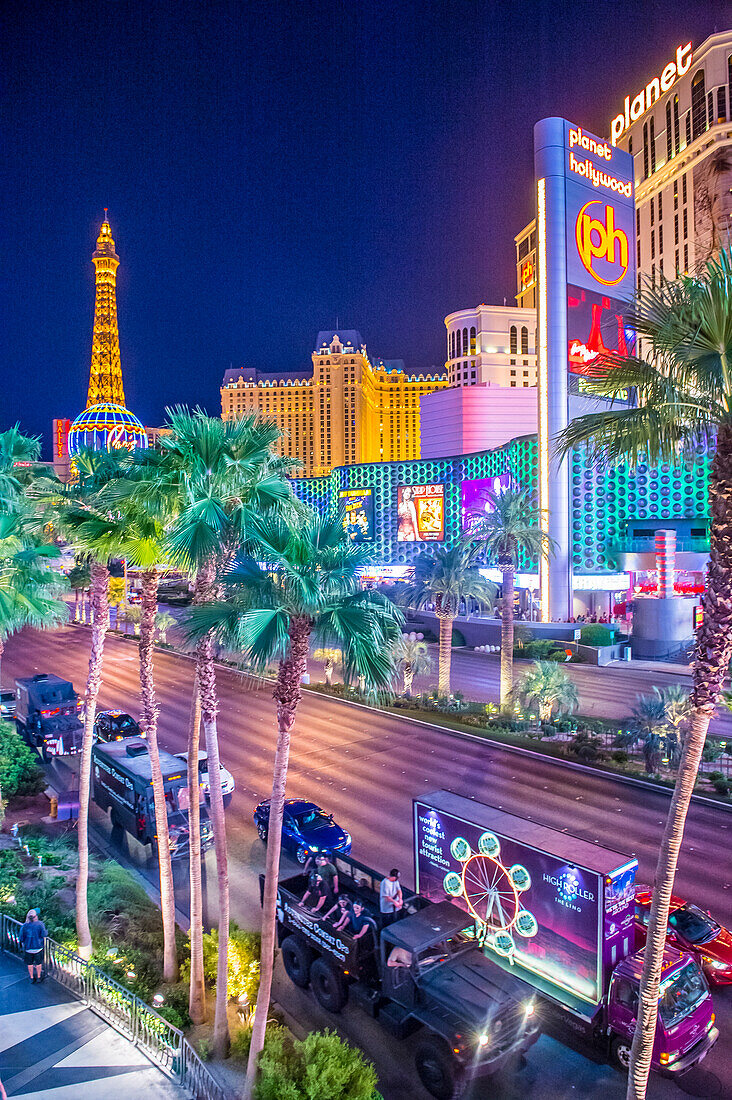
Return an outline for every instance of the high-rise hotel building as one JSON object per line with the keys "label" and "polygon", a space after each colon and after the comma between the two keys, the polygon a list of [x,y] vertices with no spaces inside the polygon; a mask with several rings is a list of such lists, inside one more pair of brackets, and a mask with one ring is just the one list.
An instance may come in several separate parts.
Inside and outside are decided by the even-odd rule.
{"label": "high-rise hotel building", "polygon": [[335,467],[365,462],[409,460],[421,457],[420,420],[420,397],[447,385],[447,377],[438,371],[426,374],[408,374],[401,360],[370,360],[362,337],[356,330],[320,331],[312,357],[312,369],[277,374],[244,368],[226,370],[221,388],[222,418],[227,421],[253,410],[275,421],[283,434],[277,449],[295,460],[304,476],[325,476]]}
{"label": "high-rise hotel building", "polygon": [[732,233],[732,30],[714,34],[696,48],[689,42],[679,46],[673,55],[665,58],[642,89],[631,89],[619,105],[610,126],[610,141],[633,154],[635,170],[637,267],[639,276],[654,280],[662,274],[673,279],[677,272],[691,272],[728,242]]}

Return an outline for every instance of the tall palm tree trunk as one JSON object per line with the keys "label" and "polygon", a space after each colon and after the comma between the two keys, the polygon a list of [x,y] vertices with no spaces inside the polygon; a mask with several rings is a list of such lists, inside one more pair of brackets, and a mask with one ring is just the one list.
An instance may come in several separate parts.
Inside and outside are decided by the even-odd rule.
{"label": "tall palm tree trunk", "polygon": [[443,610],[439,606],[436,610],[439,623],[438,687],[438,694],[442,696],[449,696],[450,692],[453,623],[455,617],[449,608]]}
{"label": "tall palm tree trunk", "polygon": [[500,702],[501,710],[505,713],[511,710],[513,691],[513,657],[514,635],[514,569],[502,567],[502,593],[501,650],[500,675]]}
{"label": "tall palm tree trunk", "polygon": [[203,915],[200,818],[200,790],[197,765],[190,763],[198,760],[200,740],[201,706],[197,675],[194,680],[188,741],[189,846],[190,904],[190,959],[189,1014],[194,1024],[201,1024],[205,1021],[206,1009],[203,952]]}
{"label": "tall palm tree trunk", "polygon": [[101,683],[104,643],[110,622],[108,596],[109,571],[105,563],[93,562],[91,566],[91,587],[92,627],[88,677],[86,685],[85,716],[79,778],[78,849],[78,869],[76,887],[76,924],[78,944],[78,952],[82,959],[89,959],[92,952],[91,935],[89,925],[87,891],[89,867],[88,817],[89,811],[92,741],[97,699]]}
{"label": "tall palm tree trunk", "polygon": [[1,637],[0,639],[0,688],[2,685],[2,660],[4,653],[5,646],[4,641]]}
{"label": "tall palm tree trunk", "polygon": [[691,728],[685,740],[675,786],[659,852],[642,970],[638,1022],[632,1044],[627,1095],[628,1100],[645,1100],[656,1026],[661,971],[670,903],[687,814],[710,722],[721,693],[732,650],[732,425],[723,424],[718,432],[717,447],[711,466],[709,489],[710,513],[710,559],[705,593],[702,599],[703,621],[698,631],[694,664],[692,700],[694,707]]}
{"label": "tall palm tree trunk", "polygon": [[411,697],[411,692],[414,676],[414,670],[412,664],[406,661],[403,668],[403,678],[404,696],[408,698]]}
{"label": "tall palm tree trunk", "polygon": [[[217,980],[213,1038],[213,1048],[217,1058],[227,1057],[230,1040],[227,1014],[228,996],[228,954],[230,910],[227,846],[217,727],[218,704],[212,639],[210,633],[197,644],[197,673],[208,761],[211,818],[213,827],[217,872],[219,906]],[[213,595],[215,570],[200,570],[204,575],[201,582],[202,603],[206,601],[208,591]]]}
{"label": "tall palm tree trunk", "polygon": [[153,655],[155,622],[158,605],[158,573],[156,568],[142,572],[142,599],[139,650],[139,666],[141,690],[142,714],[146,730],[151,769],[156,825],[163,931],[163,977],[166,982],[176,982],[178,969],[175,936],[176,927],[173,876],[166,802],[160,761],[157,731],[159,710],[155,692]]}
{"label": "tall palm tree trunk", "polygon": [[271,993],[276,936],[276,909],[283,814],[291,736],[298,706],[302,696],[301,687],[302,677],[307,668],[309,638],[312,625],[308,617],[292,618],[290,625],[288,652],[279,665],[278,678],[273,694],[277,704],[278,729],[269,817],[262,918],[260,980],[247,1071],[244,1100],[252,1100],[256,1077],[258,1057],[263,1047]]}

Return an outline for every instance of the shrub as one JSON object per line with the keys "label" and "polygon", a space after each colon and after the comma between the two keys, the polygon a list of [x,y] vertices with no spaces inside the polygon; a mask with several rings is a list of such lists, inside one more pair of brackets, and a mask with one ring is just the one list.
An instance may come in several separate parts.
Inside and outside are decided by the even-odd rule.
{"label": "shrub", "polygon": [[599,740],[591,736],[587,731],[583,730],[576,735],[568,747],[568,751],[574,755],[584,763],[590,763],[601,760],[604,757]]}
{"label": "shrub", "polygon": [[732,791],[732,783],[726,778],[722,777],[714,780],[712,785],[717,793],[724,796],[729,795]]}
{"label": "shrub", "polygon": [[276,1025],[268,1030],[264,1049],[259,1059],[260,1078],[256,1090],[256,1100],[335,1100],[378,1100],[377,1077],[373,1065],[367,1061],[361,1051],[351,1047],[336,1034],[328,1030],[309,1034],[304,1041],[293,1040],[284,1028]]}
{"label": "shrub", "polygon": [[[237,999],[245,993],[252,1005],[256,1000],[259,987],[261,936],[257,933],[243,931],[235,922],[231,922],[229,943],[227,992],[228,998]],[[203,933],[204,977],[209,988],[214,988],[216,983],[218,948],[218,930],[214,929],[209,933]],[[186,983],[190,978],[190,957],[181,964],[180,972],[181,980]]]}
{"label": "shrub", "polygon": [[616,750],[611,754],[611,758],[615,763],[620,764],[626,764],[629,759],[629,754],[622,750]]}
{"label": "shrub", "polygon": [[586,625],[581,628],[580,637],[581,644],[598,647],[605,646],[613,645],[614,634],[610,629],[602,624],[591,623]]}
{"label": "shrub", "polygon": [[7,800],[17,795],[30,796],[42,792],[47,784],[45,774],[39,764],[37,755],[24,741],[13,725],[6,722],[0,722],[0,790],[3,799]]}

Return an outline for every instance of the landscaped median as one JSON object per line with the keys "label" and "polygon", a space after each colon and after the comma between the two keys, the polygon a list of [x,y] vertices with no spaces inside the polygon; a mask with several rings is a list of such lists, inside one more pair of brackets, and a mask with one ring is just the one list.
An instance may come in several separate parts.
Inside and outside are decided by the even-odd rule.
{"label": "landscaped median", "polygon": [[[354,688],[342,683],[310,685],[309,690],[389,713],[500,744],[527,749],[558,760],[590,767],[608,774],[652,783],[665,790],[673,789],[675,778],[672,761],[661,758],[658,770],[648,770],[649,758],[636,720],[621,722],[577,715],[557,717],[550,721],[540,722],[536,716],[520,711],[513,719],[501,715],[496,704],[465,700],[458,692],[448,700],[433,693],[406,698],[402,696],[367,697]],[[732,783],[728,777],[732,758],[732,746],[722,739],[710,738],[705,753],[705,771],[699,774],[694,793],[728,805],[732,804]]]}

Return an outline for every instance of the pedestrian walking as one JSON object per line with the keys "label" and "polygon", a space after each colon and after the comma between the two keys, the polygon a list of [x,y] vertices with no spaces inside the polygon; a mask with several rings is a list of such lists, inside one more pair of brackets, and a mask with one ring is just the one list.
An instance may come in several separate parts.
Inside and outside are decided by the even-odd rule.
{"label": "pedestrian walking", "polygon": [[42,971],[44,944],[48,934],[45,925],[39,918],[36,909],[30,909],[27,914],[25,923],[21,927],[19,938],[24,951],[24,960],[28,968],[30,980],[34,983],[43,981],[44,976]]}
{"label": "pedestrian walking", "polygon": [[403,905],[403,899],[398,869],[394,868],[389,873],[388,877],[382,879],[380,887],[380,909],[382,916],[382,921],[384,928],[396,920]]}

